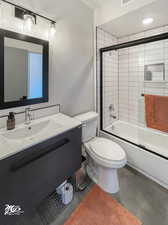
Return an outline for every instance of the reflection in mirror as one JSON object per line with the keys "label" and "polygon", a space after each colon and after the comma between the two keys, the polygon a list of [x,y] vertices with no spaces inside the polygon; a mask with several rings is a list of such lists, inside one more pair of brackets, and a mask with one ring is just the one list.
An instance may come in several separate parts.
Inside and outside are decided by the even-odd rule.
{"label": "reflection in mirror", "polygon": [[5,45],[4,50],[4,102],[22,101],[31,99],[42,98],[43,96],[43,46],[41,45],[15,39],[5,37],[4,44]]}

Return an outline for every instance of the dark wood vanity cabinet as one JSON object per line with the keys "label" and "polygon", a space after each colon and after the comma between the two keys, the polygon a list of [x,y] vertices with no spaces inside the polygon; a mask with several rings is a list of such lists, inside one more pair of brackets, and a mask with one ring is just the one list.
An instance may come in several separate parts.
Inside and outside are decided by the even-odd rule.
{"label": "dark wood vanity cabinet", "polygon": [[[4,209],[6,204],[13,205],[19,205],[24,211],[24,215],[28,214],[44,199],[49,195],[63,182],[74,174],[81,166],[81,127],[78,127],[55,137],[45,141],[37,145],[31,147],[10,157],[0,161],[0,207],[1,219],[0,221],[4,220],[3,225],[10,225],[10,223],[5,223],[8,216],[4,217]],[[11,220],[11,225],[15,224],[14,223],[14,216]]]}

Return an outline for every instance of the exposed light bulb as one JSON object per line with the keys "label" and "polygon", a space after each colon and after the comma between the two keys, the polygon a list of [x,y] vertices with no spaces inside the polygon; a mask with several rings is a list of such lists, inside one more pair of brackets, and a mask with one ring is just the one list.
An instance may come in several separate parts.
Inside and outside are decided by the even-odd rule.
{"label": "exposed light bulb", "polygon": [[31,31],[33,23],[34,24],[35,24],[35,20],[33,16],[29,14],[26,14],[24,15],[25,27],[27,31]]}
{"label": "exposed light bulb", "polygon": [[141,22],[145,25],[151,25],[149,24],[153,23],[154,19],[149,17],[150,18],[146,18]]}
{"label": "exposed light bulb", "polygon": [[55,35],[56,31],[55,23],[53,22],[52,21],[50,28],[50,35],[53,36]]}

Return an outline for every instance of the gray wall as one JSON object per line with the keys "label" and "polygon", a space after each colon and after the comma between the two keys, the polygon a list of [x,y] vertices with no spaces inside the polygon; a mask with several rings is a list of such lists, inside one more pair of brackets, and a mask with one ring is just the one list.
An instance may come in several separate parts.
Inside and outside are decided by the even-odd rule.
{"label": "gray wall", "polygon": [[63,19],[59,20],[56,27],[56,36],[54,48],[53,63],[53,68],[55,75],[54,81],[55,85],[54,93],[56,100],[56,102],[61,104],[63,112],[69,115],[74,115],[92,110],[94,110],[94,85],[93,62],[93,41],[94,37],[93,28],[93,12],[89,9],[81,4],[80,1],[74,1],[74,13],[66,15]]}

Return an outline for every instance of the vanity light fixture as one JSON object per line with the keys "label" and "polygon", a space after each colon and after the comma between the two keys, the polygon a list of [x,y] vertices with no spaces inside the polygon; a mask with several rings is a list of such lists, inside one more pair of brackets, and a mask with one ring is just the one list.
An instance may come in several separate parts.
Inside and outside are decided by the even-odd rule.
{"label": "vanity light fixture", "polygon": [[52,19],[37,13],[29,10],[10,1],[6,0],[0,0],[1,3],[1,1],[5,3],[13,6],[14,8],[15,6],[15,17],[19,18],[25,21],[25,27],[29,32],[31,29],[33,24],[36,24],[36,17],[39,17],[46,20],[50,22],[50,25],[49,32],[52,37],[55,34],[56,30],[55,25],[56,23],[57,22]]}
{"label": "vanity light fixture", "polygon": [[36,23],[35,21],[35,17],[29,13],[26,12],[24,15],[25,27],[28,31],[31,31],[32,25]]}
{"label": "vanity light fixture", "polygon": [[142,23],[144,24],[142,25],[151,25],[149,24],[153,23],[154,19],[152,17],[148,17],[148,18],[143,19]]}
{"label": "vanity light fixture", "polygon": [[50,29],[50,35],[53,36],[55,35],[56,31],[56,23],[55,22],[51,22]]}

